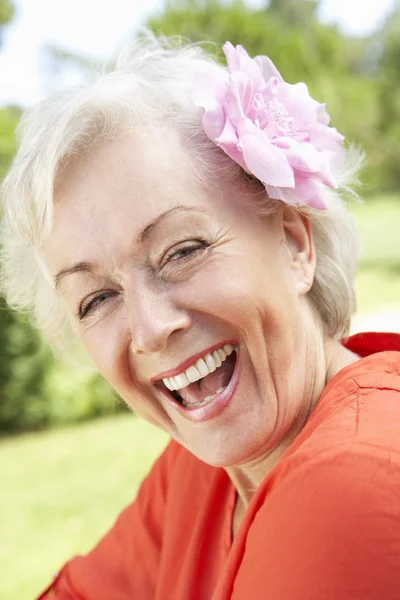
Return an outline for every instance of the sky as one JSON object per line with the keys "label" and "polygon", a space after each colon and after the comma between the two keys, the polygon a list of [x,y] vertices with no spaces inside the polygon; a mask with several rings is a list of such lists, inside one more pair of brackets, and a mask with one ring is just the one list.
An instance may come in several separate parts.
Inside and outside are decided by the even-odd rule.
{"label": "sky", "polygon": [[[27,107],[38,101],[52,88],[66,82],[59,79],[46,58],[43,49],[50,44],[100,60],[112,55],[116,48],[144,22],[147,17],[162,10],[165,0],[114,0],[110,3],[99,0],[14,0],[17,11],[12,24],[6,30],[0,52],[0,105],[15,104]],[[388,13],[394,4],[394,0],[322,0],[320,14],[322,20],[329,23],[336,22],[343,31],[351,35],[363,35],[371,33]],[[74,83],[82,74],[72,68],[63,73],[69,83]],[[250,7],[258,8],[265,4],[265,0],[246,0]]]}

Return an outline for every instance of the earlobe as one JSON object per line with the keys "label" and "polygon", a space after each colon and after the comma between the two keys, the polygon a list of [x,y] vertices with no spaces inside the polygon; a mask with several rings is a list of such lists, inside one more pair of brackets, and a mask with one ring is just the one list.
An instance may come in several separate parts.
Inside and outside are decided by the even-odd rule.
{"label": "earlobe", "polygon": [[291,259],[291,269],[294,275],[296,288],[298,295],[304,295],[309,291],[312,286],[315,272],[316,263],[315,248],[313,240],[311,221],[308,216],[297,209],[289,206],[284,206],[282,213],[282,222],[286,245],[289,251]]}

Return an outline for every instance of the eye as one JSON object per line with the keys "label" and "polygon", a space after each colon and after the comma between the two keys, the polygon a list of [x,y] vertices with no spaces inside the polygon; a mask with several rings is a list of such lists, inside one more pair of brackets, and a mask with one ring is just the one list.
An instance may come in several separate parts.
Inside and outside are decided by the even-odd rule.
{"label": "eye", "polygon": [[170,249],[166,253],[162,262],[164,264],[171,261],[178,260],[184,260],[189,257],[193,254],[203,250],[207,247],[203,241],[199,240],[194,240],[189,242],[184,242]]}
{"label": "eye", "polygon": [[105,291],[107,292],[102,292],[89,299],[84,300],[79,307],[78,314],[80,320],[82,320],[91,312],[95,310],[98,306],[104,302],[110,297],[115,295],[115,292],[109,292]]}
{"label": "eye", "polygon": [[206,249],[208,246],[204,241],[198,240],[193,240],[188,242],[184,242],[170,249],[164,256],[162,263],[162,267],[172,262],[185,262],[190,260]]}

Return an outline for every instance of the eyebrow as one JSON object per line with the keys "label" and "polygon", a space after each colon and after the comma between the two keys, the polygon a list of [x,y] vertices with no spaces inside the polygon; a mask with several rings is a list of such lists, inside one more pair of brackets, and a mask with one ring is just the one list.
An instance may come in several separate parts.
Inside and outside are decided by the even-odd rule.
{"label": "eyebrow", "polygon": [[92,273],[94,270],[94,264],[87,262],[81,262],[62,270],[55,275],[53,280],[55,289],[58,289],[62,279],[69,275],[81,272],[85,272]]}
{"label": "eyebrow", "polygon": [[146,226],[136,239],[136,244],[141,244],[148,238],[151,233],[166,217],[175,212],[181,211],[182,212],[206,212],[200,208],[197,208],[184,205],[176,205],[176,206],[162,213]]}
{"label": "eyebrow", "polygon": [[[204,213],[204,209],[182,205],[178,205],[162,213],[146,226],[136,238],[136,244],[143,244],[152,232],[166,217],[175,212],[181,211],[182,212],[195,212]],[[92,262],[83,261],[72,266],[61,270],[53,278],[55,289],[58,289],[62,280],[66,277],[70,275],[82,272],[91,273],[95,272],[95,266]]]}

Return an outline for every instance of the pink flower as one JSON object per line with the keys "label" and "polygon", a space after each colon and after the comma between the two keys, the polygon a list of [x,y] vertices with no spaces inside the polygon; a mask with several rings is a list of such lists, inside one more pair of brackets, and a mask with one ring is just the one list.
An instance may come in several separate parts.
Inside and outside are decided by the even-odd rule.
{"label": "pink flower", "polygon": [[245,170],[263,183],[270,197],[297,206],[309,206],[319,209],[327,208],[322,195],[324,187],[337,188],[333,172],[344,160],[343,136],[328,124],[330,120],[324,104],[320,104],[309,95],[307,87],[303,82],[292,85],[285,82],[271,60],[263,55],[252,60],[241,46],[234,47],[228,41],[223,47],[227,60],[228,72],[214,70],[197,75],[192,96],[197,107],[204,108],[203,125],[208,137]]}

